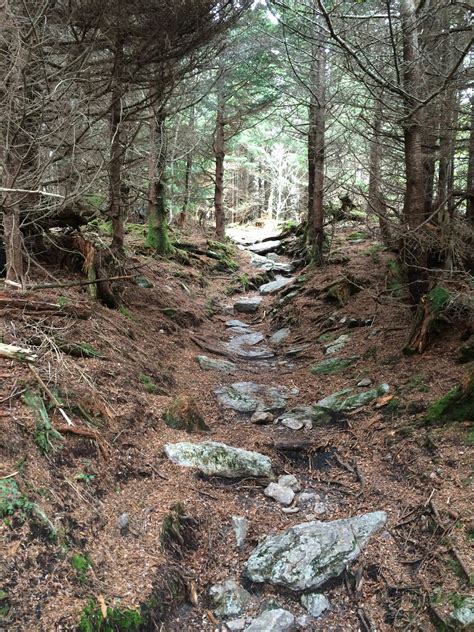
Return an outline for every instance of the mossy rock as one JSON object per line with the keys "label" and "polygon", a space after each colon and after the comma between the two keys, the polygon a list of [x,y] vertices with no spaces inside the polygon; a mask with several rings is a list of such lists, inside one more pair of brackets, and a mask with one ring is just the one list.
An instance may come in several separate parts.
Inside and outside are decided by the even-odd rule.
{"label": "mossy rock", "polygon": [[463,383],[455,387],[449,391],[442,397],[431,405],[426,413],[425,420],[430,423],[441,422],[468,421],[474,421],[474,372],[471,372]]}
{"label": "mossy rock", "polygon": [[331,375],[339,373],[343,371],[355,363],[360,360],[360,356],[349,356],[351,357],[337,358],[331,358],[327,359],[316,365],[311,368],[311,373],[317,375]]}
{"label": "mossy rock", "polygon": [[181,395],[173,399],[163,414],[163,418],[167,426],[174,429],[183,430],[189,433],[210,430],[199,410],[196,402],[192,397],[185,395]]}

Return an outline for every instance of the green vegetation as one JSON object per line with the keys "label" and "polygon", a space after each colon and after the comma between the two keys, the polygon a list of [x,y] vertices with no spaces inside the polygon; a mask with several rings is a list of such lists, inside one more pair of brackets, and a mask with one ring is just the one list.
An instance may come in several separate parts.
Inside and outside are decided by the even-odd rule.
{"label": "green vegetation", "polygon": [[472,374],[465,385],[459,385],[450,390],[442,397],[431,405],[428,409],[425,416],[425,421],[432,423],[440,421],[447,422],[474,420],[474,374]]}
{"label": "green vegetation", "polygon": [[87,582],[87,574],[88,570],[92,567],[92,562],[88,555],[75,554],[70,558],[71,565],[76,572],[76,576],[80,584],[83,584]]}
{"label": "green vegetation", "polygon": [[23,401],[32,411],[36,421],[36,426],[34,438],[39,451],[44,455],[51,451],[55,451],[58,447],[57,443],[62,441],[62,436],[52,425],[46,408],[43,399],[36,393],[27,389],[23,395]]}
{"label": "green vegetation", "polygon": [[436,286],[428,293],[428,297],[433,312],[437,314],[441,313],[446,307],[451,299],[451,295],[449,291],[444,288],[440,286]]}
{"label": "green vegetation", "polygon": [[360,240],[364,240],[369,238],[370,234],[361,231],[357,231],[352,233],[347,237],[348,242],[349,241]]}
{"label": "green vegetation", "polygon": [[22,520],[25,520],[32,508],[32,504],[26,496],[21,493],[16,482],[13,478],[0,480],[0,518],[11,516],[18,511]]}
{"label": "green vegetation", "polygon": [[119,308],[120,313],[124,316],[130,320],[134,321],[135,319],[135,317],[128,308],[122,305]]}
{"label": "green vegetation", "polygon": [[125,609],[106,607],[107,617],[104,619],[100,605],[90,598],[82,613],[80,619],[78,628],[80,632],[138,632],[144,622],[141,613],[135,610],[126,608]]}
{"label": "green vegetation", "polygon": [[170,318],[174,318],[177,314],[178,310],[174,308],[169,307],[165,307],[160,310],[164,315]]}
{"label": "green vegetation", "polygon": [[157,387],[152,378],[149,376],[145,374],[140,374],[139,378],[144,387],[145,391],[149,393],[156,393],[157,391]]}

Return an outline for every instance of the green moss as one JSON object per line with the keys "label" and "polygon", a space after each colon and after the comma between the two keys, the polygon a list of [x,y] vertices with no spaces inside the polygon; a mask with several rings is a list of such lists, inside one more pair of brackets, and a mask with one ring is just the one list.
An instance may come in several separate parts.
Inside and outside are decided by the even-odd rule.
{"label": "green moss", "polygon": [[92,562],[88,555],[75,554],[70,558],[71,565],[75,571],[79,583],[83,584],[87,582],[87,574],[88,570],[92,567]]}
{"label": "green moss", "polygon": [[36,393],[27,389],[22,398],[24,402],[32,411],[36,421],[35,436],[34,434],[35,442],[41,454],[46,454],[51,451],[54,451],[58,447],[57,443],[62,441],[62,436],[52,425],[46,408],[42,398]]}
{"label": "green moss", "polygon": [[164,315],[170,318],[174,318],[176,315],[178,310],[174,308],[169,307],[165,307],[160,310]]}
{"label": "green moss", "polygon": [[152,378],[149,376],[145,374],[140,374],[139,378],[144,387],[145,391],[149,393],[156,393],[157,391],[157,387]]}
{"label": "green moss", "polygon": [[444,288],[440,286],[436,286],[428,293],[428,297],[432,310],[437,314],[443,311],[443,310],[448,304],[450,300],[451,296],[450,292]]}
{"label": "green moss", "polygon": [[424,420],[431,423],[441,421],[451,422],[458,421],[474,420],[474,374],[472,374],[469,379],[465,387],[461,385],[456,386],[429,407]]}
{"label": "green moss", "polygon": [[99,605],[92,599],[90,598],[81,615],[78,628],[80,632],[137,632],[144,623],[144,620],[140,612],[136,610],[125,608],[124,609],[107,607],[107,617],[104,619]]}
{"label": "green moss", "polygon": [[130,320],[134,321],[135,319],[134,315],[131,312],[128,308],[122,305],[119,308],[119,312],[124,316]]}
{"label": "green moss", "polygon": [[364,240],[369,238],[370,236],[367,232],[357,231],[352,233],[347,237],[348,242],[349,241],[360,240],[364,239]]}

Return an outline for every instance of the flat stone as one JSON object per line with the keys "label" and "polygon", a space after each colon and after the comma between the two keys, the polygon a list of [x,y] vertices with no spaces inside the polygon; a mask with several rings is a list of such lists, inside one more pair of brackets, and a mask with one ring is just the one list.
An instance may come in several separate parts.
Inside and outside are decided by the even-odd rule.
{"label": "flat stone", "polygon": [[277,422],[292,429],[311,428],[314,426],[324,426],[331,422],[332,418],[331,411],[320,407],[300,405],[284,413],[277,418]]}
{"label": "flat stone", "polygon": [[227,321],[226,322],[226,327],[232,327],[232,328],[236,327],[245,328],[249,328],[248,324],[242,321],[236,319],[232,319]]}
{"label": "flat stone", "polygon": [[288,487],[284,487],[277,483],[272,482],[265,488],[264,493],[266,496],[272,498],[281,504],[287,506],[291,504],[295,496],[294,491]]}
{"label": "flat stone", "polygon": [[242,618],[238,619],[230,620],[225,623],[226,629],[230,632],[238,632],[245,629],[245,628],[247,624],[247,619]]}
{"label": "flat stone", "polygon": [[235,302],[233,308],[236,312],[247,313],[253,313],[257,311],[262,301],[262,297],[257,296],[253,297],[242,298]]}
{"label": "flat stone", "polygon": [[215,614],[220,617],[226,617],[235,616],[241,614],[249,602],[251,598],[250,594],[233,580],[228,580],[222,583],[212,586],[209,591],[210,600]]}
{"label": "flat stone", "polygon": [[261,294],[266,295],[272,294],[277,292],[294,281],[294,278],[289,277],[285,277],[279,276],[275,280],[260,286],[259,290]]}
{"label": "flat stone", "polygon": [[324,346],[326,355],[331,355],[341,350],[346,344],[350,338],[348,334],[343,334],[333,341]]}
{"label": "flat stone", "polygon": [[196,359],[200,366],[204,370],[214,370],[229,374],[235,373],[237,369],[236,365],[231,362],[223,360],[219,360],[207,357],[208,356],[198,355]]}
{"label": "flat stone", "polygon": [[278,484],[284,487],[287,487],[291,489],[295,492],[300,491],[301,487],[299,482],[295,476],[290,474],[291,475],[283,475],[278,478]]}
{"label": "flat stone", "polygon": [[385,383],[361,393],[355,389],[351,388],[344,389],[318,401],[315,406],[335,412],[341,412],[353,410],[368,403],[385,394],[389,391],[389,385]]}
{"label": "flat stone", "polygon": [[349,563],[356,559],[372,535],[384,526],[387,516],[385,512],[374,512],[352,518],[327,522],[316,521],[298,524],[276,535],[265,538],[252,553],[244,568],[244,575],[252,581],[260,583],[266,582],[296,591],[310,590],[318,587],[331,578],[339,576]]}
{"label": "flat stone", "polygon": [[282,510],[284,513],[289,514],[294,514],[299,512],[301,510],[297,507],[283,507]]}
{"label": "flat stone", "polygon": [[253,621],[251,625],[247,628],[246,632],[292,632],[295,628],[295,617],[290,612],[280,608],[266,611]]}
{"label": "flat stone", "polygon": [[266,456],[259,453],[229,446],[223,443],[209,441],[197,443],[184,442],[164,445],[164,450],[169,459],[178,465],[195,468],[207,475],[213,475],[231,478],[256,477],[270,477],[272,473],[271,460]]}
{"label": "flat stone", "polygon": [[263,255],[274,251],[281,246],[282,242],[279,240],[269,240],[264,242],[254,244],[248,247],[251,252]]}
{"label": "flat stone", "polygon": [[269,340],[272,345],[278,345],[282,343],[289,335],[290,333],[290,329],[288,328],[283,328],[279,330],[278,330],[271,336]]}
{"label": "flat stone", "polygon": [[297,389],[290,390],[282,386],[275,387],[251,382],[239,382],[233,384],[221,387],[214,391],[220,403],[224,406],[242,413],[281,411],[285,409],[287,404],[287,399],[294,395],[299,394]]}
{"label": "flat stone", "polygon": [[259,332],[248,332],[244,329],[238,328],[240,335],[232,339],[226,344],[226,348],[233,354],[241,358],[250,360],[269,359],[273,357],[274,355],[272,351],[266,347],[252,348],[264,340],[264,335]]}
{"label": "flat stone", "polygon": [[367,387],[371,385],[372,384],[372,380],[369,378],[364,378],[357,383],[357,387]]}
{"label": "flat stone", "polygon": [[267,412],[255,412],[250,419],[251,423],[258,425],[267,425],[273,422],[274,421],[274,417],[271,413]]}
{"label": "flat stone", "polygon": [[301,603],[312,617],[317,618],[321,616],[326,610],[330,609],[330,603],[327,598],[323,595],[318,593],[308,593],[301,596]]}
{"label": "flat stone", "polygon": [[343,371],[350,366],[354,364],[359,360],[360,360],[360,356],[354,356],[334,358],[329,358],[312,367],[310,372],[316,375],[330,375],[339,373]]}
{"label": "flat stone", "polygon": [[297,345],[287,349],[285,353],[286,356],[291,357],[299,355],[305,351],[310,348],[311,344],[300,344],[302,345]]}
{"label": "flat stone", "polygon": [[[274,253],[269,253],[269,257],[262,256],[255,253],[251,252],[251,257],[250,264],[254,267],[258,268],[261,272],[267,272],[271,271],[278,272],[285,274],[290,274],[293,269],[293,265],[290,263],[286,263],[275,260],[270,257]],[[274,255],[277,257],[279,255]]]}
{"label": "flat stone", "polygon": [[236,544],[239,549],[244,545],[247,535],[250,524],[250,521],[244,517],[240,516],[232,516],[232,522],[236,539]]}
{"label": "flat stone", "polygon": [[313,619],[310,615],[306,614],[300,616],[296,618],[296,624],[298,629],[301,630],[306,631],[312,628],[309,627],[314,623]]}

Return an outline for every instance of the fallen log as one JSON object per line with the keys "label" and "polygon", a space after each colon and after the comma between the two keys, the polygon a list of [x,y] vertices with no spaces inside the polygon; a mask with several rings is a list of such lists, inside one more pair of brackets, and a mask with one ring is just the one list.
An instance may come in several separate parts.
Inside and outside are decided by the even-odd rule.
{"label": "fallen log", "polygon": [[38,356],[33,351],[29,349],[25,349],[17,346],[0,343],[0,357],[19,361],[24,362],[36,362]]}
{"label": "fallen log", "polygon": [[48,312],[55,315],[69,315],[79,319],[88,320],[92,314],[92,311],[89,306],[81,305],[61,305],[57,303],[51,303],[43,301],[39,301],[32,299],[9,295],[0,295],[0,309],[6,310],[17,309],[26,312]]}

